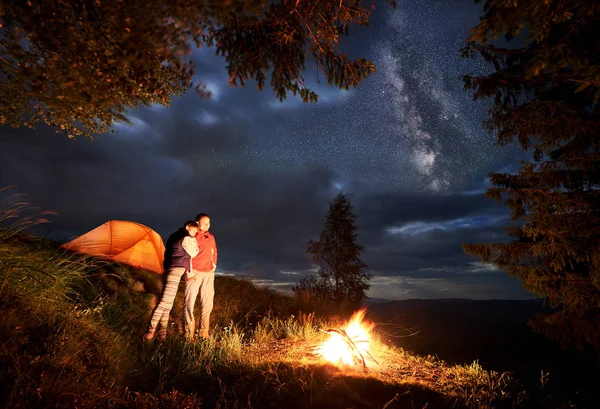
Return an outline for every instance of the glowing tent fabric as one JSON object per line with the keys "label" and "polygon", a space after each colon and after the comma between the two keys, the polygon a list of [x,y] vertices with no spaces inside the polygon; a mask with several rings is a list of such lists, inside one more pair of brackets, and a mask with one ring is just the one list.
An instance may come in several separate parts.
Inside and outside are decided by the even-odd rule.
{"label": "glowing tent fabric", "polygon": [[63,245],[64,248],[86,254],[106,257],[115,261],[128,264],[138,268],[142,268],[159,273],[163,273],[163,264],[165,247],[160,235],[150,228],[141,224],[129,221],[111,220],[81,236]]}

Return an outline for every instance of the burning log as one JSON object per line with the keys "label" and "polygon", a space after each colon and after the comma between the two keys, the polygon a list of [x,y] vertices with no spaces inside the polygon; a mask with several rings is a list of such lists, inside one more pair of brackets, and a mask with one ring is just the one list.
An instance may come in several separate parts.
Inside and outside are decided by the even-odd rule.
{"label": "burning log", "polygon": [[[361,362],[364,368],[366,368],[366,363],[364,357],[354,341],[350,338],[345,330],[341,329],[337,330],[333,329],[327,330],[320,330],[320,331],[331,335],[336,334],[341,337],[346,343],[348,347],[352,352],[356,358],[360,358],[360,362]],[[361,342],[366,342],[365,340]]]}
{"label": "burning log", "polygon": [[315,353],[328,361],[335,363],[342,363],[353,366],[357,363],[367,368],[365,357],[367,354],[376,364],[377,362],[369,352],[371,324],[366,324],[362,322],[365,311],[364,309],[355,313],[345,328],[321,330],[320,331],[330,335],[329,339],[319,346],[315,347]]}

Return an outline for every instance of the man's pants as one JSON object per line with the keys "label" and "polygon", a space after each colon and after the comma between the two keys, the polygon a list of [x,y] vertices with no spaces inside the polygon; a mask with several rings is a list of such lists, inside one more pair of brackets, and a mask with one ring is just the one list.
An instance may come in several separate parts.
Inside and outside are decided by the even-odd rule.
{"label": "man's pants", "polygon": [[161,329],[160,328],[161,337],[166,336],[169,318],[177,292],[181,278],[186,271],[186,269],[181,267],[173,267],[167,272],[166,283],[159,303],[154,310],[150,321],[149,332],[154,334],[158,324],[160,323]]}
{"label": "man's pants", "polygon": [[204,338],[208,338],[209,334],[209,325],[210,315],[213,309],[214,291],[214,272],[200,272],[194,271],[195,276],[187,277],[185,291],[185,319],[184,324],[186,337],[190,340],[194,338],[195,325],[194,308],[197,296],[200,294],[201,311],[200,330],[200,335]]}

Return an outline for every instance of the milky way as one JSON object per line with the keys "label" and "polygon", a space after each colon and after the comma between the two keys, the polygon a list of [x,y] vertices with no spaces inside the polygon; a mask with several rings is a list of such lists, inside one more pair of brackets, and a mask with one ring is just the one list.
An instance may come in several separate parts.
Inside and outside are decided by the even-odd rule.
{"label": "milky way", "polygon": [[389,13],[381,4],[374,25],[381,24],[375,35],[375,46],[360,48],[354,53],[364,55],[376,64],[377,71],[358,88],[347,92],[325,89],[326,101],[316,106],[295,106],[290,110],[291,101],[281,104],[280,112],[251,124],[249,132],[253,142],[245,157],[258,169],[272,170],[320,166],[332,167],[345,187],[405,190],[422,189],[443,192],[465,188],[481,182],[482,169],[493,170],[510,152],[501,150],[496,146],[494,137],[486,132],[482,124],[488,108],[484,102],[474,102],[471,95],[463,90],[461,75],[468,73],[484,73],[485,66],[480,62],[461,58],[459,50],[465,45],[466,33],[476,20],[478,9],[468,2],[465,8],[449,6],[447,2],[428,3],[403,0],[395,12]]}

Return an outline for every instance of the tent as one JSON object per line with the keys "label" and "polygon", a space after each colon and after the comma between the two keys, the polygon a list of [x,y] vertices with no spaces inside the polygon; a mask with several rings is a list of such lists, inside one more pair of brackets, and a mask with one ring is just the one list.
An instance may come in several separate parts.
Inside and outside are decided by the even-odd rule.
{"label": "tent", "polygon": [[141,224],[129,221],[111,220],[81,236],[63,245],[63,248],[91,255],[105,257],[115,261],[120,262],[159,273],[163,273],[163,264],[165,249],[161,236],[150,228]]}

